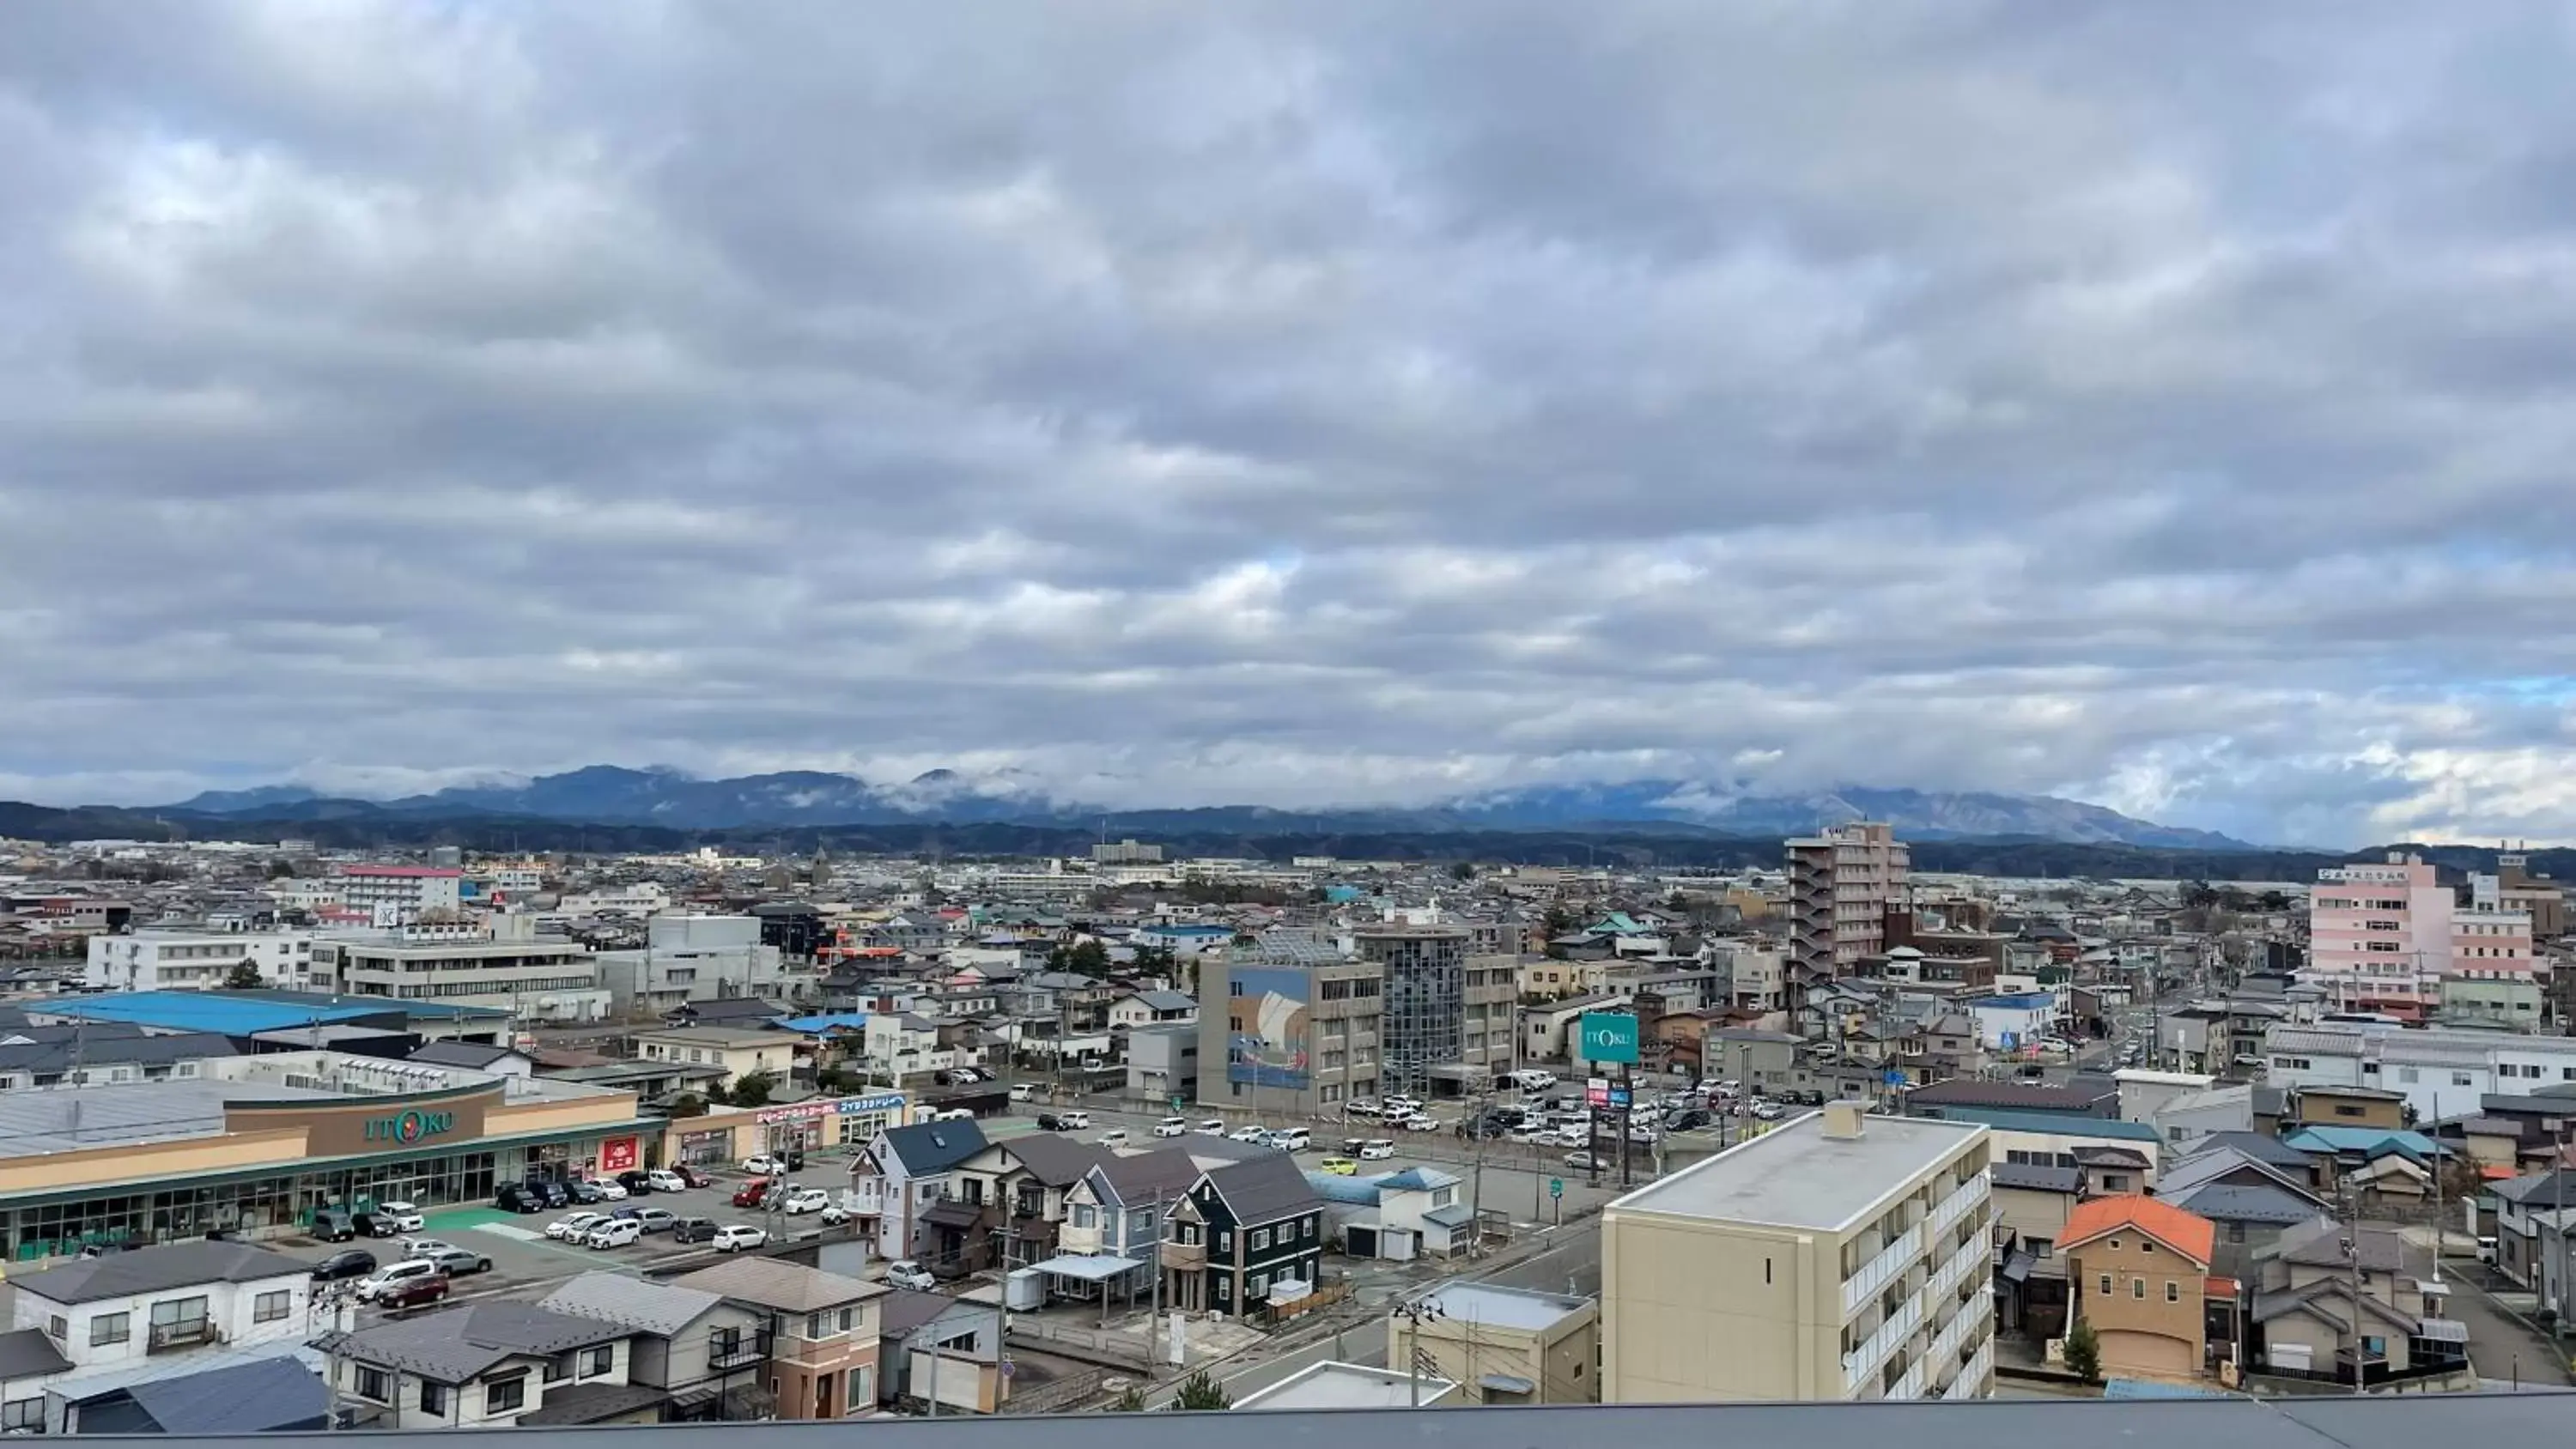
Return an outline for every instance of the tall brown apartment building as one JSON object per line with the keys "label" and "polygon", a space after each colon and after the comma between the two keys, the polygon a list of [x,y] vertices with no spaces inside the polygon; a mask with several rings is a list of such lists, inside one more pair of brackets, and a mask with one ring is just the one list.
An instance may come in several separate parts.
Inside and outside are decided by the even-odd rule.
{"label": "tall brown apartment building", "polygon": [[1885,918],[1887,907],[1903,898],[1910,865],[1910,851],[1885,823],[1859,822],[1826,828],[1820,835],[1786,841],[1791,927],[1791,961],[1815,977],[1849,975],[1860,958],[1879,955],[1886,949]]}

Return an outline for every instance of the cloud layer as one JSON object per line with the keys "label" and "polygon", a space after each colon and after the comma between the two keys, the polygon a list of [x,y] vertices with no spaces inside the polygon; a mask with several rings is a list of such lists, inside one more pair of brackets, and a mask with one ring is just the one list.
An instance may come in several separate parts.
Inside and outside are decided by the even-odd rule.
{"label": "cloud layer", "polygon": [[2012,3],[995,4],[857,11],[797,3],[510,5],[21,0],[0,25],[0,797],[128,801],[281,776],[379,790],[607,759],[718,771],[1018,766],[1111,803],[1415,801],[1527,780],[1709,774],[1780,791],[1834,782],[2058,792],[2259,839],[2349,843],[2408,835],[2576,839],[2576,566],[2576,21],[2564,7]]}

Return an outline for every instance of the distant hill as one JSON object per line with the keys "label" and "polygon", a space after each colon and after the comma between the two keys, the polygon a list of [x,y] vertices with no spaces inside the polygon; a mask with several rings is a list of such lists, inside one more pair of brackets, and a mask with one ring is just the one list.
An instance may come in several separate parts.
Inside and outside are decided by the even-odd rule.
{"label": "distant hill", "polygon": [[872,783],[849,775],[804,771],[704,780],[673,770],[598,765],[510,784],[464,786],[382,802],[332,800],[292,785],[209,793],[164,809],[170,814],[202,817],[323,820],[391,816],[462,818],[492,816],[605,824],[648,824],[686,830],[910,824],[1092,824],[1127,830],[1515,831],[1687,829],[1746,839],[1795,835],[1845,820],[1885,820],[1909,840],[2032,838],[2053,841],[2212,850],[2255,849],[2227,836],[2140,820],[2097,805],[2047,796],[1857,788],[1789,796],[1761,795],[1707,782],[1660,781],[1604,786],[1553,786],[1484,794],[1425,808],[1344,807],[1294,811],[1248,806],[1117,810],[1053,796],[1034,778],[1012,771],[975,774],[937,769],[898,783]]}

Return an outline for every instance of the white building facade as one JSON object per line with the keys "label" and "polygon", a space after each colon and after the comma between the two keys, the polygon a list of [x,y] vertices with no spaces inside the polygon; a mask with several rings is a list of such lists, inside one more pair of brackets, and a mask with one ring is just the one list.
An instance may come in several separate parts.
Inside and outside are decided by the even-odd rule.
{"label": "white building facade", "polygon": [[409,924],[433,913],[455,913],[461,906],[462,871],[458,868],[373,864],[343,866],[336,879],[343,905],[367,913],[375,925],[391,927]]}
{"label": "white building facade", "polygon": [[247,960],[257,969],[263,985],[299,990],[308,984],[312,969],[314,938],[311,932],[294,930],[190,932],[146,930],[124,935],[91,935],[83,983],[94,989],[120,991],[213,990],[222,988],[235,968]]}

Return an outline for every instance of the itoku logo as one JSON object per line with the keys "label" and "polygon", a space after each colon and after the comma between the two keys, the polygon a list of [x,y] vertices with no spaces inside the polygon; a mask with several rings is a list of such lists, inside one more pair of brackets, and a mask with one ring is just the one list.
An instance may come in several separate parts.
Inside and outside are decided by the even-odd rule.
{"label": "itoku logo", "polygon": [[453,1112],[424,1112],[417,1110],[408,1110],[398,1115],[373,1119],[367,1122],[364,1131],[365,1141],[382,1141],[408,1145],[451,1131],[454,1125]]}
{"label": "itoku logo", "polygon": [[1592,1062],[1635,1063],[1638,1059],[1638,1025],[1635,1016],[1612,1013],[1587,1013],[1580,1018],[1579,1037],[1584,1058]]}

